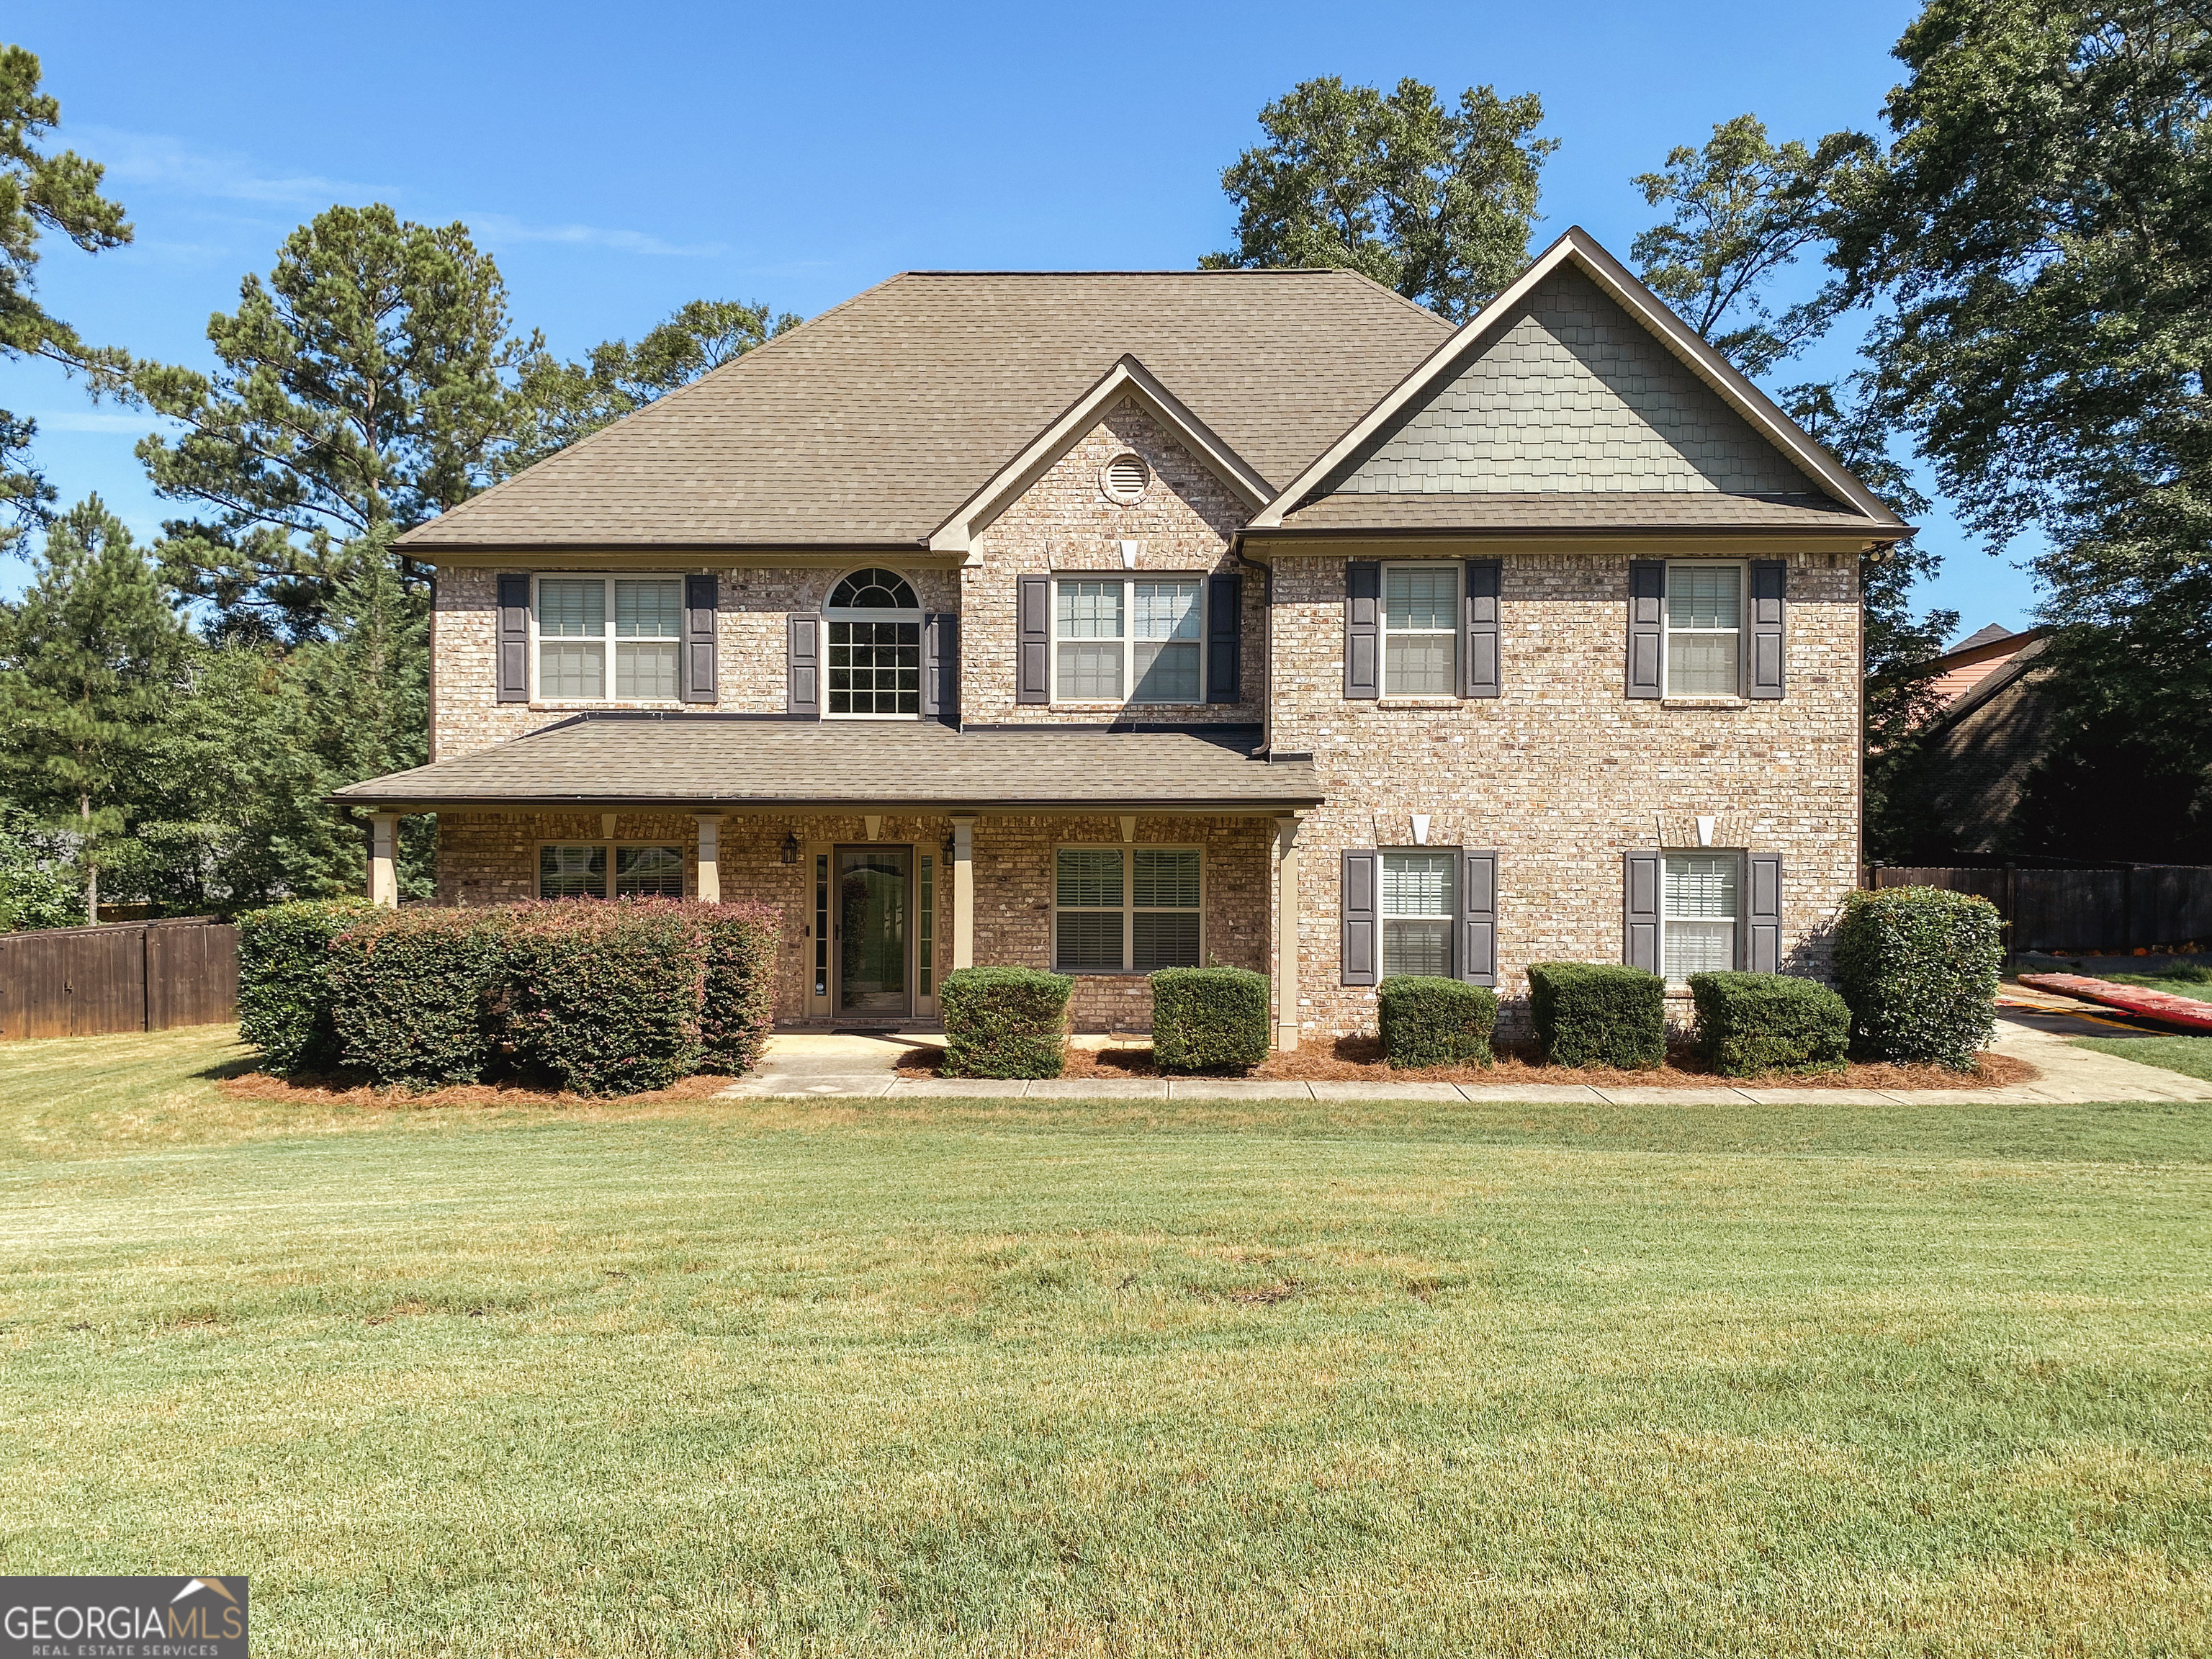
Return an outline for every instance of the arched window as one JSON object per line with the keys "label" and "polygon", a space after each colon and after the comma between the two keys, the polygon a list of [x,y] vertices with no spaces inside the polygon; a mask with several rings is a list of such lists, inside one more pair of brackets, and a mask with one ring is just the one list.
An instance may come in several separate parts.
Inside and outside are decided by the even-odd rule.
{"label": "arched window", "polygon": [[919,599],[910,584],[895,571],[872,567],[849,574],[834,586],[824,611],[829,631],[828,688],[830,716],[919,716],[921,700],[921,611]]}

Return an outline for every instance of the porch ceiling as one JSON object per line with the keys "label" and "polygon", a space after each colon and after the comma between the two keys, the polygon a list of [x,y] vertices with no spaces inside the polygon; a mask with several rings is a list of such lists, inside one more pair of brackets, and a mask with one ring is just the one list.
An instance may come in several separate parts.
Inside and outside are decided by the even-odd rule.
{"label": "porch ceiling", "polygon": [[473,754],[352,785],[332,796],[342,804],[402,811],[471,806],[653,805],[748,809],[969,811],[1124,811],[1252,813],[1313,807],[1323,799],[1310,759],[1255,759],[1258,726],[975,726],[959,732],[928,722],[821,721],[712,714],[586,714]]}

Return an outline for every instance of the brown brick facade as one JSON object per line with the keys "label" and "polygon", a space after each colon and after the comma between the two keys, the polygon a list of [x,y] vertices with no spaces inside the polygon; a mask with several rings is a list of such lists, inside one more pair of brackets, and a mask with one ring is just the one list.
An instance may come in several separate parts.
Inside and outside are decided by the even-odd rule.
{"label": "brown brick facade", "polygon": [[[1623,857],[1630,850],[1696,848],[1698,817],[1715,818],[1711,846],[1782,855],[1784,971],[1828,976],[1830,926],[1856,879],[1858,840],[1859,615],[1853,554],[1803,552],[1790,558],[1784,699],[1698,704],[1631,701],[1623,695],[1628,557],[1620,551],[1510,554],[1503,560],[1501,697],[1350,702],[1344,697],[1344,556],[1279,556],[1274,572],[1269,741],[1277,750],[1312,752],[1328,802],[1301,829],[1301,1030],[1319,1036],[1373,1028],[1375,991],[1340,984],[1340,866],[1346,848],[1412,847],[1413,813],[1429,815],[1428,845],[1498,851],[1499,994],[1516,1006],[1526,996],[1526,965],[1547,959],[1620,962],[1623,951]],[[1488,555],[1480,544],[1369,544],[1358,556]]]}

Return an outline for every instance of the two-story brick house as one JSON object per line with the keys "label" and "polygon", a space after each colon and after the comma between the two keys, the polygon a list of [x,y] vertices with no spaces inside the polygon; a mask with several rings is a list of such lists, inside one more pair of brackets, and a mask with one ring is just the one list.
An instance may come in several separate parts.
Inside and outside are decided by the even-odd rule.
{"label": "two-story brick house", "polygon": [[432,763],[342,792],[377,811],[371,892],[389,901],[396,816],[437,813],[442,902],[660,892],[769,901],[787,917],[780,1016],[791,1021],[929,1018],[941,975],[969,963],[1020,963],[1076,973],[1079,1025],[1142,1027],[1153,967],[1221,962],[1274,977],[1279,1043],[1370,1026],[1381,976],[1439,971],[1521,994],[1532,960],[1630,960],[1679,975],[1711,965],[1826,971],[1826,933],[1855,876],[1859,839],[1859,559],[1905,526],[1583,233],[1571,230],[1460,329],[1349,272],[909,273],[892,279],[408,534],[402,546],[437,569]]}

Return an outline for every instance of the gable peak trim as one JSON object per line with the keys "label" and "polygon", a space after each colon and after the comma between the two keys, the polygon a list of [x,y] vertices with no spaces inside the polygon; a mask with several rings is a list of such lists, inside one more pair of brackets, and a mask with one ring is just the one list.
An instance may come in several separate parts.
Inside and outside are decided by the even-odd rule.
{"label": "gable peak trim", "polygon": [[1285,515],[1316,496],[1325,481],[1385,425],[1462,370],[1499,323],[1561,265],[1572,264],[1650,332],[1680,362],[1795,465],[1881,528],[1906,533],[1910,528],[1753,384],[1693,331],[1580,226],[1571,226],[1498,295],[1438,345],[1436,349],[1252,518],[1248,531],[1281,530]]}

